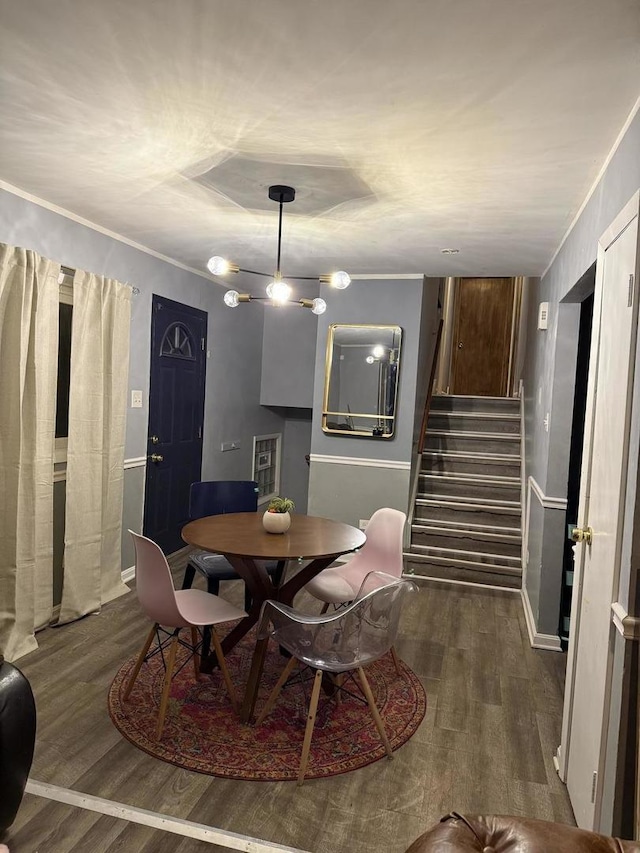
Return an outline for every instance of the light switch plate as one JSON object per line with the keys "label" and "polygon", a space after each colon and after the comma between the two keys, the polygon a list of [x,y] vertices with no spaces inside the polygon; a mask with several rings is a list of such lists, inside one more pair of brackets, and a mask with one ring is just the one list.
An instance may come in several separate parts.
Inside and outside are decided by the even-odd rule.
{"label": "light switch plate", "polygon": [[142,408],[142,390],[131,390],[131,408]]}
{"label": "light switch plate", "polygon": [[538,327],[539,330],[544,330],[548,329],[549,302],[542,302],[539,304]]}

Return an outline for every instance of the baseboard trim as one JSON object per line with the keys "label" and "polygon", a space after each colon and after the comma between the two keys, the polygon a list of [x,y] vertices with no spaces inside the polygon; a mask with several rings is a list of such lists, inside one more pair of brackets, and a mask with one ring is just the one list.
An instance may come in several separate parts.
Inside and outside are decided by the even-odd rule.
{"label": "baseboard trim", "polygon": [[121,577],[123,583],[128,583],[135,580],[136,569],[135,565],[134,565],[126,569],[122,570]]}
{"label": "baseboard trim", "polygon": [[534,648],[552,651],[561,652],[562,648],[561,641],[559,636],[539,633],[536,630],[535,622],[527,590],[524,587],[521,591],[521,596],[530,645]]}
{"label": "baseboard trim", "polygon": [[210,844],[247,853],[306,853],[298,849],[264,841],[180,818],[174,817],[68,789],[30,779],[26,783],[26,792],[32,795],[115,818],[121,820],[146,826],[164,832],[168,832],[179,836],[196,839]]}
{"label": "baseboard trim", "polygon": [[411,467],[410,461],[388,460],[354,457],[348,457],[319,454],[310,454],[310,462],[317,462],[375,468],[382,468],[404,470],[410,471]]}

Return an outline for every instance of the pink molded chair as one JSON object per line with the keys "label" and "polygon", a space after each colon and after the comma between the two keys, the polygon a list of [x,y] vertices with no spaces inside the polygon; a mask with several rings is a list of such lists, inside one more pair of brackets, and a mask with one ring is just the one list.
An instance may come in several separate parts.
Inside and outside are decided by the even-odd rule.
{"label": "pink molded chair", "polygon": [[[214,626],[221,623],[238,620],[248,614],[217,596],[199,589],[175,590],[169,566],[160,547],[151,540],[130,530],[134,543],[136,554],[136,589],[139,602],[147,615],[154,623],[139,655],[125,691],[124,700],[128,699],[140,670],[143,662],[169,645],[169,652],[165,667],[165,676],[159,712],[156,736],[161,739],[179,642],[192,650],[193,655],[195,678],[199,678],[199,653],[200,642],[197,629],[211,625],[211,637],[224,681],[233,707],[237,711],[237,699]],[[181,628],[191,627],[191,646],[178,638]],[[147,654],[155,635],[158,641],[158,648]],[[164,641],[160,637],[160,631],[167,635]]]}
{"label": "pink molded chair", "polygon": [[381,508],[373,513],[366,528],[366,543],[346,564],[332,568],[324,569],[303,588],[316,598],[325,603],[324,613],[330,604],[338,605],[349,602],[355,599],[365,577],[372,572],[378,572],[400,578],[403,570],[403,533],[406,516],[403,512],[390,508]]}

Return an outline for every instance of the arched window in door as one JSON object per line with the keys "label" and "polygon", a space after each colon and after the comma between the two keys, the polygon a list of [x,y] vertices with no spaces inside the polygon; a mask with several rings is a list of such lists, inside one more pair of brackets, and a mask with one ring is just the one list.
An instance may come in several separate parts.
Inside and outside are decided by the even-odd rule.
{"label": "arched window in door", "polygon": [[191,333],[186,326],[179,322],[175,322],[168,327],[163,337],[160,352],[162,356],[165,356],[195,361],[195,348],[193,344]]}

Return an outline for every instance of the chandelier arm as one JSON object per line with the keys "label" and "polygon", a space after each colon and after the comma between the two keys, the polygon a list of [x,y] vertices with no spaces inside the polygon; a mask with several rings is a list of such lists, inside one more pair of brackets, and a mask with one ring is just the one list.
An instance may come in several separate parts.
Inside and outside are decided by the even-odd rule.
{"label": "chandelier arm", "polygon": [[269,278],[273,278],[272,274],[243,268],[239,268],[238,271],[245,273],[252,274]]}
{"label": "chandelier arm", "polygon": [[[273,274],[253,270],[244,268],[238,268],[238,272],[256,275],[269,278],[273,278]],[[315,281],[319,281],[319,276],[305,276],[287,275],[286,278],[296,280]]]}

